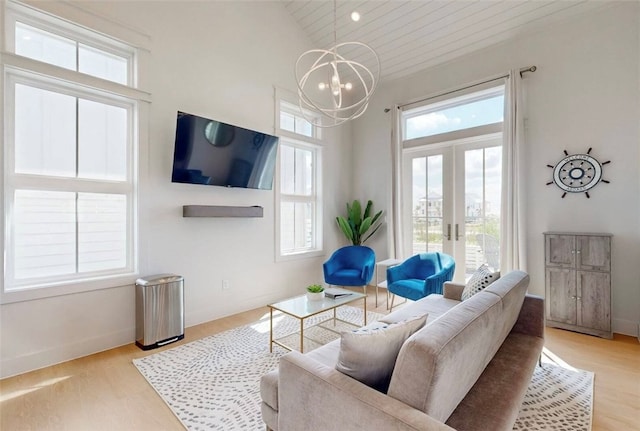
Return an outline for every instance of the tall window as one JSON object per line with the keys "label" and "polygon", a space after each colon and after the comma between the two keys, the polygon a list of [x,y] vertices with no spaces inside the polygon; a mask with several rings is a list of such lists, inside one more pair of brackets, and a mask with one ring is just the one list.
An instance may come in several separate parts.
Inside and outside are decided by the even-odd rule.
{"label": "tall window", "polygon": [[322,248],[322,208],[320,175],[321,169],[321,146],[317,144],[320,130],[304,119],[298,107],[285,101],[279,101],[279,131],[280,139],[278,199],[279,203],[278,232],[279,256],[296,256],[320,252]]}
{"label": "tall window", "polygon": [[402,111],[403,155],[403,219],[405,227],[403,241],[405,256],[423,252],[443,252],[453,255],[457,263],[456,281],[463,282],[483,263],[499,268],[499,251],[502,173],[502,126],[504,107],[504,84],[493,83],[489,87],[440,100],[407,107]]}
{"label": "tall window", "polygon": [[4,82],[5,170],[4,199],[5,248],[4,293],[75,283],[89,284],[93,281],[128,275],[135,273],[136,239],[135,233],[137,128],[139,100],[133,87],[136,52],[134,48],[78,26],[12,3],[7,3],[7,40],[14,42],[9,48],[14,55],[3,57]]}

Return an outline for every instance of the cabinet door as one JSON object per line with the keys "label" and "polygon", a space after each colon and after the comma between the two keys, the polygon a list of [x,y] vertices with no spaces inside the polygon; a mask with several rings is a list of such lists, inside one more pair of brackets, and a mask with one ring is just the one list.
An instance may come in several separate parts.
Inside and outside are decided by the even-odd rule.
{"label": "cabinet door", "polygon": [[578,320],[577,325],[585,327],[605,331],[610,331],[611,327],[610,308],[610,274],[601,272],[578,271],[577,276],[578,298]]}
{"label": "cabinet door", "polygon": [[551,266],[573,268],[575,264],[576,237],[573,235],[559,235],[553,234],[545,236],[545,260],[546,266]]}
{"label": "cabinet door", "polygon": [[611,250],[610,237],[602,236],[577,236],[577,269],[581,270],[610,271],[610,260]]}
{"label": "cabinet door", "polygon": [[545,300],[547,311],[547,318],[554,321],[574,325],[577,323],[576,278],[574,270],[561,268],[546,268],[546,275],[547,297]]}

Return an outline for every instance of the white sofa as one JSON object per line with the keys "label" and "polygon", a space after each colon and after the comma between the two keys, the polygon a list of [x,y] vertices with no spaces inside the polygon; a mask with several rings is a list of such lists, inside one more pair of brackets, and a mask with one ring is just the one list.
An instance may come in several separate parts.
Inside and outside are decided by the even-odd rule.
{"label": "white sofa", "polygon": [[511,430],[543,346],[544,306],[542,298],[526,294],[529,278],[525,272],[515,271],[502,277],[481,292],[464,301],[460,301],[463,286],[450,283],[445,284],[443,295],[431,295],[401,308],[383,318],[388,323],[398,322],[417,314],[429,313],[427,324],[404,342],[397,358],[387,394],[379,392],[336,370],[340,344],[337,340],[305,354],[290,352],[282,357],[278,369],[264,376],[261,381],[262,415],[267,428],[275,431],[328,430],[468,430],[488,431]]}

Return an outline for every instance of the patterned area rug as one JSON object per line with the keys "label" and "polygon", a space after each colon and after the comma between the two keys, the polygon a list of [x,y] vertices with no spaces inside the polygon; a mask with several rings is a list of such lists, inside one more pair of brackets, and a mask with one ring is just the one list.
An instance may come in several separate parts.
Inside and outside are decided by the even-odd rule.
{"label": "patterned area rug", "polygon": [[[273,353],[269,353],[269,314],[258,322],[211,336],[133,361],[136,367],[189,431],[234,430],[253,431],[264,430],[260,412],[259,380],[262,375],[277,367],[279,359],[287,351],[274,345]],[[536,368],[514,430],[521,431],[590,431],[593,393],[593,373],[573,369],[545,354],[542,367]],[[305,331],[305,352],[315,348],[338,337],[331,322],[320,326]],[[298,320],[282,315],[273,318],[276,337],[284,337],[285,344],[296,347],[300,336],[293,334],[299,326]],[[343,305],[338,310],[338,318],[361,326],[363,321],[362,309]],[[329,312],[306,320],[310,326],[330,317]],[[383,315],[368,312],[368,323]],[[341,324],[343,329],[350,330],[353,326]]]}
{"label": "patterned area rug", "polygon": [[[142,358],[134,360],[134,364],[182,423],[189,431],[234,430],[250,431],[257,430],[263,431],[265,427],[261,417],[259,385],[260,377],[278,366],[279,358],[288,351],[275,344],[272,353],[269,352],[269,313],[257,322],[214,335]],[[347,306],[342,306],[337,309],[337,318],[354,324],[348,325],[338,321],[335,328],[332,322],[323,323],[322,327],[314,326],[332,316],[332,312],[321,313],[305,320],[305,338],[304,352],[308,351],[339,337],[338,330],[352,330],[363,325],[363,309]],[[299,345],[299,321],[289,316],[274,313],[274,335],[282,342],[297,349]],[[367,312],[367,323],[384,316],[378,313]]]}
{"label": "patterned area rug", "polygon": [[576,369],[563,362],[545,348],[542,357],[542,367],[536,367],[533,377],[526,394],[514,430],[523,431],[546,431],[550,430],[567,431],[590,431],[592,423],[592,409],[594,373]]}

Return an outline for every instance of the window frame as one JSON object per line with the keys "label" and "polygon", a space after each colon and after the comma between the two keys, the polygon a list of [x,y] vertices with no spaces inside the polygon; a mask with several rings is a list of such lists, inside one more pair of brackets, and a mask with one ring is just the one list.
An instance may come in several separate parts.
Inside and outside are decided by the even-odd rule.
{"label": "window frame", "polygon": [[[77,50],[80,43],[126,59],[127,63],[127,84],[122,84],[107,80],[115,84],[136,87],[138,82],[136,78],[137,70],[136,64],[138,59],[137,50],[132,46],[110,37],[101,34],[97,32],[66,20],[41,12],[26,5],[7,0],[5,11],[5,50],[10,53],[15,54],[15,27],[18,22],[55,35],[75,41]],[[76,60],[76,70],[61,68],[79,73],[86,74],[77,71],[77,57]],[[23,57],[36,61],[38,61],[29,57]],[[44,62],[54,67],[59,67]]]}
{"label": "window frame", "polygon": [[[5,259],[2,268],[3,287],[0,291],[0,303],[10,303],[134,284],[139,269],[138,182],[140,166],[139,159],[146,156],[148,135],[146,129],[151,98],[149,93],[134,87],[139,80],[137,75],[138,65],[140,49],[144,52],[145,48],[116,39],[54,15],[8,0],[0,11],[5,22],[4,49],[0,54],[0,86],[4,91],[4,99],[0,109],[0,120],[4,130],[5,150],[1,152],[3,171],[1,178],[4,197],[1,202],[3,206],[3,218],[2,241],[5,248]],[[17,282],[13,278],[13,226],[12,222],[14,194],[16,189],[125,194],[127,203],[126,252],[127,261],[126,268],[114,270],[102,270],[56,276],[39,277]],[[27,174],[16,174],[15,169],[14,129],[15,125],[15,87],[17,83],[127,109],[127,161],[125,181],[86,179]],[[128,55],[128,86],[119,83],[15,54],[15,22],[21,22],[34,27],[119,56]],[[126,34],[132,30],[111,25],[114,34]],[[105,22],[94,16],[99,27],[104,27]],[[142,41],[146,37],[140,34],[138,39]]]}
{"label": "window frame", "polygon": [[407,121],[413,118],[447,109],[485,100],[505,94],[504,85],[492,81],[469,91],[455,92],[458,94],[449,94],[422,102],[418,102],[405,106],[400,114],[401,120],[401,136],[402,148],[420,147],[447,141],[454,141],[462,139],[502,132],[503,121],[475,126],[429,135],[406,139]]}
{"label": "window frame", "polygon": [[[322,181],[322,175],[323,167],[322,162],[323,142],[320,128],[312,125],[312,136],[304,135],[280,128],[280,113],[285,112],[304,119],[299,108],[292,101],[290,94],[284,95],[276,89],[276,133],[280,139],[280,146],[286,146],[311,151],[313,159],[312,188],[313,192],[309,197],[295,194],[282,194],[281,174],[282,168],[282,151],[278,152],[275,187],[275,251],[276,261],[282,261],[321,256],[324,255],[324,251]],[[311,202],[315,204],[314,225],[313,231],[314,241],[314,247],[306,249],[300,249],[287,253],[283,253],[281,239],[281,216],[282,204],[286,202]]]}

